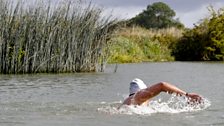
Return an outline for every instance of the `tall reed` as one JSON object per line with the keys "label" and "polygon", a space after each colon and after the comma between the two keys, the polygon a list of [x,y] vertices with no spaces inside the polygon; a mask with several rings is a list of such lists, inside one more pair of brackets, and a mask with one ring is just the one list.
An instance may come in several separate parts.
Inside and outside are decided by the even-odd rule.
{"label": "tall reed", "polygon": [[88,6],[84,6],[80,3],[69,1],[59,4],[55,7],[50,3],[46,4],[44,1],[40,2],[36,1],[35,5],[29,6],[22,2],[13,3],[12,1],[0,0],[0,73],[8,74],[13,73],[28,73],[51,72],[86,72],[103,70],[104,57],[108,54],[105,54],[107,45],[107,40],[110,35],[110,27],[115,21],[110,19],[109,17],[101,17],[102,10],[94,6],[90,3]]}

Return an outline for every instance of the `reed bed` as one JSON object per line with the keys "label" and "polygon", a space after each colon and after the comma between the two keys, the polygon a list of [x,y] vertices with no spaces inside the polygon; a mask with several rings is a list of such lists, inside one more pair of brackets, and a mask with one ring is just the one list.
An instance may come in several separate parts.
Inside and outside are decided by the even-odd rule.
{"label": "reed bed", "polygon": [[105,50],[107,50],[107,40],[110,35],[110,27],[115,21],[110,19],[110,17],[101,17],[102,10],[94,6],[90,3],[86,6],[82,6],[82,3],[70,1],[58,4],[56,8],[50,3],[36,1],[34,5],[27,6],[24,2],[19,2],[13,3],[12,1],[0,0],[0,73],[8,74],[27,73],[36,73],[51,72],[55,73],[68,72],[80,72],[103,71],[105,60],[107,55]]}
{"label": "reed bed", "polygon": [[119,33],[120,35],[128,37],[132,37],[133,36],[137,38],[142,37],[154,38],[156,36],[172,36],[176,38],[181,38],[183,35],[183,29],[180,29],[173,27],[161,29],[146,29],[141,27],[135,26],[131,27],[127,27],[129,28],[124,27],[126,28],[120,30]]}

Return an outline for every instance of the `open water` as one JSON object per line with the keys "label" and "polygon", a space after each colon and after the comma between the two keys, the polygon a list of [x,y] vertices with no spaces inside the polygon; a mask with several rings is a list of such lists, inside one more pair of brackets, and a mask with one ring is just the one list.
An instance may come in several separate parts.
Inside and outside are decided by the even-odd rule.
{"label": "open water", "polygon": [[[160,63],[123,64],[118,65],[116,74],[114,73],[115,65],[108,65],[104,73],[59,74],[45,74],[23,75],[0,75],[0,126],[117,126],[138,126],[142,125],[161,126],[212,126],[224,126],[224,64],[220,62],[162,62]],[[178,97],[164,93],[162,93],[156,97],[146,106],[124,106],[118,110],[117,108],[128,95],[129,82],[136,77],[141,79],[148,85],[163,81],[171,83],[188,92],[194,92],[203,96],[204,100],[203,104],[193,105],[189,105],[184,97]]]}

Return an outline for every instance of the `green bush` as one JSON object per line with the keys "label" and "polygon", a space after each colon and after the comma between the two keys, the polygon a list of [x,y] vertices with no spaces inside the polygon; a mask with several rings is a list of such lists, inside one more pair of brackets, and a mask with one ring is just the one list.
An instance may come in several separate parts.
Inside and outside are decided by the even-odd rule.
{"label": "green bush", "polygon": [[187,30],[186,30],[181,39],[176,45],[172,53],[175,57],[176,60],[198,61],[202,60],[206,60],[219,61],[224,60],[224,11],[220,9],[217,13],[211,8],[209,9],[213,10],[210,12],[212,12],[210,17],[203,20],[199,25],[194,27],[193,29]]}
{"label": "green bush", "polygon": [[208,60],[224,60],[224,10],[220,10],[219,12],[215,12],[213,11],[212,17],[209,22],[208,25],[208,38],[208,42],[205,48],[206,50],[206,56]]}
{"label": "green bush", "polygon": [[183,37],[181,38],[179,42],[178,41],[172,51],[172,55],[176,56],[175,57],[175,60],[186,61],[197,61],[204,60],[204,50],[205,52],[204,48],[207,42],[207,30],[205,30],[207,27],[207,23],[204,23],[199,26],[194,28],[195,29],[188,29],[183,33]]}

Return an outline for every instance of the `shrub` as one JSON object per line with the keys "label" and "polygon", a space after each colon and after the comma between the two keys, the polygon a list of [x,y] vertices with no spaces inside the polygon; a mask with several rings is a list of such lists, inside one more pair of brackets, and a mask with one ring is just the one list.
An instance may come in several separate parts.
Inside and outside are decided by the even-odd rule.
{"label": "shrub", "polygon": [[192,61],[205,60],[213,60],[215,61],[219,60],[224,60],[224,12],[221,8],[219,11],[215,12],[211,6],[210,10],[211,14],[209,18],[204,19],[199,25],[194,27],[193,29],[187,30],[186,30],[181,39],[176,45],[176,46],[172,53],[175,56],[176,60],[188,60]]}
{"label": "shrub", "polygon": [[224,22],[224,10],[220,9],[218,12],[212,11],[212,17],[209,22],[208,25],[208,42],[205,48],[206,52],[206,56],[207,60],[224,60]]}
{"label": "shrub", "polygon": [[174,55],[176,60],[187,61],[194,61],[205,60],[203,59],[205,51],[204,48],[207,42],[207,23],[205,22],[200,25],[196,27],[193,29],[188,29],[183,33],[183,37],[181,38],[179,42],[178,41],[172,51],[172,55]]}

